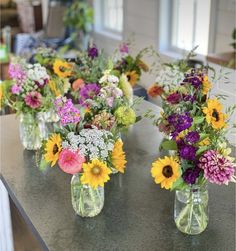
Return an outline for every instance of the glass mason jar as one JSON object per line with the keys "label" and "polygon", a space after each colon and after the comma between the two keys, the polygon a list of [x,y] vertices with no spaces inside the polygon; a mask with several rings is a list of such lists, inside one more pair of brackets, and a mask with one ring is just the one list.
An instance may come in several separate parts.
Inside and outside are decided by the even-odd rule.
{"label": "glass mason jar", "polygon": [[48,136],[48,131],[46,127],[45,122],[42,120],[38,119],[37,115],[34,115],[30,113],[21,113],[20,116],[20,127],[19,125],[20,133],[20,138],[23,145],[25,149],[30,150],[36,150],[40,148],[42,144],[42,140],[47,138]]}
{"label": "glass mason jar", "polygon": [[44,112],[39,112],[37,116],[38,116],[38,119],[45,122],[48,132],[50,133],[54,132],[54,123],[57,123],[59,121],[59,117],[56,112],[53,108],[49,109],[48,111]]}
{"label": "glass mason jar", "polygon": [[80,181],[81,174],[76,174],[72,176],[71,183],[71,190],[72,204],[73,208],[77,214],[83,217],[93,217],[99,214],[101,211],[104,205],[104,188],[99,186],[96,190],[87,185],[82,184]]}
{"label": "glass mason jar", "polygon": [[199,234],[205,230],[207,226],[208,222],[208,191],[206,185],[198,186],[194,185],[187,188],[188,189],[181,190],[177,190],[175,196],[174,217],[177,228],[182,232],[187,234],[194,235]]}

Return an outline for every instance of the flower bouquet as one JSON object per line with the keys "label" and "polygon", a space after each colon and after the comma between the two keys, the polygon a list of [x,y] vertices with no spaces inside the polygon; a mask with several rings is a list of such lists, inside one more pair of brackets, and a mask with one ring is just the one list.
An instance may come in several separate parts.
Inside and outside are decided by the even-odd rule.
{"label": "flower bouquet", "polygon": [[171,150],[172,155],[157,159],[152,165],[151,173],[156,183],[161,185],[162,188],[176,190],[174,218],[177,228],[181,231],[188,234],[198,234],[206,229],[208,222],[208,193],[206,185],[207,182],[214,183],[220,185],[227,184],[235,181],[234,173],[235,169],[234,159],[229,156],[231,150],[227,147],[227,143],[226,135],[229,129],[229,117],[234,113],[235,105],[224,110],[219,97],[211,97],[210,92],[212,85],[208,78],[207,69],[194,69],[184,75],[186,76],[179,85],[162,93],[163,105],[163,111],[162,115],[156,122],[160,131],[166,135],[166,139],[162,143],[161,148],[165,150]]}
{"label": "flower bouquet", "polygon": [[124,42],[119,46],[119,50],[115,53],[114,58],[114,68],[121,76],[121,74],[125,74],[131,86],[134,87],[140,79],[142,72],[149,72],[149,66],[145,63],[144,62],[142,58],[149,53],[152,54],[154,53],[153,49],[148,47],[141,50],[135,57],[130,54],[130,43],[128,42]]}
{"label": "flower bouquet", "polygon": [[104,184],[110,180],[110,174],[112,173],[112,169],[116,169],[122,173],[124,173],[125,165],[126,163],[122,140],[108,130],[100,129],[94,126],[88,127],[84,127],[83,118],[84,114],[72,104],[71,99],[62,98],[58,98],[55,103],[61,123],[62,127],[58,129],[56,133],[52,134],[45,144],[43,158],[41,162],[41,169],[44,169],[49,162],[53,166],[57,163],[61,170],[72,175],[71,186],[72,205],[76,213],[83,217],[93,217],[100,213],[104,204]]}
{"label": "flower bouquet", "polygon": [[[13,81],[6,81],[4,89],[6,93],[6,103],[15,110],[20,116],[20,137],[24,148],[31,150],[35,150],[40,148],[42,139],[47,138],[48,132],[47,128],[45,124],[45,113],[50,110],[53,106],[52,101],[54,97],[51,92],[49,86],[50,78],[45,68],[39,64],[27,64],[24,60],[20,60],[10,64],[9,69],[9,74],[12,80]],[[8,92],[6,92],[7,88]]]}

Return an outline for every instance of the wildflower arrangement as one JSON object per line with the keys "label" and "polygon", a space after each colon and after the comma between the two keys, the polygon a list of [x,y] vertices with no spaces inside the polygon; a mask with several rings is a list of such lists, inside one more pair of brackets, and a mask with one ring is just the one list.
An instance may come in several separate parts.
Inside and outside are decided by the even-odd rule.
{"label": "wildflower arrangement", "polygon": [[142,58],[146,55],[149,54],[153,54],[153,52],[152,48],[147,47],[138,52],[137,56],[132,56],[130,53],[130,43],[128,42],[122,42],[124,43],[120,44],[119,49],[115,54],[114,59],[114,68],[121,76],[121,74],[125,74],[131,86],[134,87],[140,79],[141,76],[143,72],[149,72],[149,66],[144,62]]}
{"label": "wildflower arrangement", "polygon": [[162,147],[167,150],[175,150],[174,156],[160,158],[153,163],[152,171],[151,171],[156,183],[161,184],[161,188],[172,189],[182,189],[190,185],[205,183],[207,181],[218,184],[227,184],[234,181],[235,165],[232,158],[229,155],[231,150],[226,148],[225,142],[227,142],[226,135],[229,124],[229,117],[233,113],[235,106],[228,108],[224,113],[223,106],[218,97],[211,97],[210,92],[212,85],[208,78],[206,70],[194,70],[186,74],[180,85],[162,94],[164,112],[157,122],[160,131],[164,133],[169,139],[163,142]]}
{"label": "wildflower arrangement", "polygon": [[58,97],[59,96],[64,96],[70,89],[71,88],[70,79],[73,74],[73,63],[69,62],[68,62],[60,57],[57,52],[50,48],[38,48],[34,57],[34,60],[39,63],[46,68],[47,72],[50,77],[48,84],[49,87],[54,96]]}
{"label": "wildflower arrangement", "polygon": [[138,119],[133,108],[134,105],[133,100],[133,91],[128,81],[127,77],[123,74],[118,78],[113,72],[112,68],[104,71],[102,77],[95,82],[91,83],[87,83],[79,89],[78,99],[81,106],[85,109],[85,113],[84,117],[83,122],[87,127],[95,126],[100,129],[103,129],[111,131],[116,134],[120,132],[121,130],[126,129],[131,125],[135,123]]}
{"label": "wildflower arrangement", "polygon": [[220,96],[211,96],[210,91],[213,85],[208,78],[208,73],[206,69],[193,69],[186,73],[184,78],[179,85],[172,88],[168,88],[161,96],[163,101],[163,112],[160,118],[156,122],[160,131],[164,133],[166,137],[161,144],[161,148],[169,151],[170,155],[159,158],[152,163],[151,173],[156,183],[161,185],[161,188],[176,190],[175,201],[175,222],[178,229],[182,232],[189,234],[198,234],[206,229],[208,222],[208,192],[205,184],[208,182],[220,185],[228,185],[229,182],[235,182],[235,165],[234,160],[230,155],[231,150],[227,145],[226,134],[230,128],[229,119],[233,113],[236,105],[228,108],[224,111],[223,106],[220,101]]}
{"label": "wildflower arrangement", "polygon": [[25,61],[21,60],[11,63],[9,66],[9,74],[12,80],[5,82],[5,86],[6,100],[7,104],[14,108],[18,113],[28,113],[35,114],[41,111],[46,111],[53,106],[51,102],[53,97],[50,91],[49,85],[50,77],[47,72],[46,68],[37,63],[38,64],[27,64]]}
{"label": "wildflower arrangement", "polygon": [[99,186],[103,187],[106,182],[110,179],[110,174],[112,173],[112,169],[115,169],[122,173],[124,173],[126,161],[123,149],[123,143],[121,139],[109,131],[92,126],[90,127],[84,127],[83,120],[83,111],[81,111],[75,107],[70,99],[60,97],[54,102],[61,122],[62,127],[58,129],[56,133],[53,133],[45,143],[44,152],[44,159],[41,163],[43,168],[43,164],[50,163],[52,167],[57,163],[61,170],[70,174],[80,174],[82,184],[86,184],[96,190]]}

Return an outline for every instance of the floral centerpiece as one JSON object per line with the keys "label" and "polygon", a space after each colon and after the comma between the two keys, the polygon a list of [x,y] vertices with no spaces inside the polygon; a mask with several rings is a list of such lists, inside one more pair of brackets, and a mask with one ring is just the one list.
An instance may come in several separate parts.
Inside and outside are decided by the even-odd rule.
{"label": "floral centerpiece", "polygon": [[44,151],[44,157],[41,163],[41,168],[44,168],[48,162],[53,166],[57,163],[61,170],[72,175],[71,186],[72,205],[76,213],[83,217],[92,217],[100,213],[103,207],[104,201],[104,184],[110,180],[110,176],[113,168],[124,174],[125,165],[126,163],[122,140],[111,132],[95,126],[86,127],[83,119],[84,113],[75,107],[70,99],[60,97],[55,102],[55,103],[62,127],[58,129],[56,133],[52,134],[45,144]]}
{"label": "floral centerpiece", "polygon": [[186,73],[184,78],[180,85],[173,88],[168,88],[161,96],[163,100],[163,112],[161,117],[156,121],[160,131],[167,135],[161,146],[163,150],[171,150],[171,156],[165,156],[157,159],[152,165],[151,173],[156,183],[161,185],[162,188],[176,190],[175,205],[175,222],[178,229],[183,232],[189,234],[199,234],[207,227],[208,219],[208,194],[206,184],[208,182],[220,185],[228,185],[229,182],[235,182],[235,166],[233,159],[230,155],[231,150],[227,145],[226,134],[230,128],[229,123],[229,119],[236,106],[229,107],[224,112],[223,107],[220,101],[220,96],[214,98],[209,94],[213,84],[209,81],[206,69],[195,69]]}
{"label": "floral centerpiece", "polygon": [[114,59],[114,68],[121,76],[121,74],[125,74],[131,86],[134,87],[140,79],[141,76],[143,72],[149,72],[150,70],[149,66],[143,61],[143,57],[148,55],[149,56],[157,55],[151,47],[147,47],[139,51],[137,55],[135,56],[131,55],[130,48],[131,50],[131,43],[129,42],[124,42],[119,45],[119,50],[116,51],[113,57]]}
{"label": "floral centerpiece", "polygon": [[[47,129],[45,125],[44,117],[44,113],[51,109],[53,105],[52,101],[54,97],[51,92],[49,86],[50,77],[47,72],[45,67],[44,67],[39,64],[28,64],[23,60],[16,60],[16,62],[12,62],[9,67],[9,74],[12,80],[13,81],[6,81],[4,89],[6,93],[7,93],[5,98],[8,105],[12,107],[20,116],[20,134],[21,140],[23,145],[26,149],[33,150],[37,149],[41,147],[41,141],[46,138],[48,133]],[[6,92],[7,88],[8,92]]]}

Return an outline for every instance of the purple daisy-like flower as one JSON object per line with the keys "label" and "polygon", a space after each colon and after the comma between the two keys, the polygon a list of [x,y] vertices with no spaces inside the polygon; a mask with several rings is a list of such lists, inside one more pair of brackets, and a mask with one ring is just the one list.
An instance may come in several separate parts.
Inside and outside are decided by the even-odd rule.
{"label": "purple daisy-like flower", "polygon": [[201,170],[201,169],[197,167],[195,168],[190,168],[186,169],[182,176],[184,181],[188,184],[192,184],[191,185],[195,184],[196,181],[200,174]]}
{"label": "purple daisy-like flower", "polygon": [[80,91],[80,97],[79,101],[81,105],[86,106],[86,100],[88,99],[92,99],[99,94],[100,90],[100,87],[95,83],[89,83],[91,84],[87,84],[82,87]]}
{"label": "purple daisy-like flower", "polygon": [[166,99],[168,103],[172,104],[176,104],[180,102],[181,98],[181,94],[176,92],[177,93],[173,93],[169,95],[168,95]]}
{"label": "purple daisy-like flower", "polygon": [[28,93],[24,99],[26,104],[27,105],[34,109],[39,108],[41,106],[42,102],[42,96],[39,92],[35,91],[30,91],[32,92]]}
{"label": "purple daisy-like flower", "polygon": [[98,57],[98,50],[94,44],[93,46],[88,48],[88,56],[93,59],[96,57]]}
{"label": "purple daisy-like flower", "polygon": [[60,121],[63,126],[64,126],[71,123],[76,123],[80,121],[80,112],[73,104],[71,99],[66,99],[62,97],[60,97],[56,99],[54,103],[57,111],[58,116],[60,117]]}
{"label": "purple daisy-like flower", "polygon": [[199,133],[195,131],[193,131],[189,132],[185,137],[185,139],[188,143],[193,144],[194,144],[199,141],[200,137]]}
{"label": "purple daisy-like flower", "polygon": [[183,100],[187,102],[189,101],[189,102],[193,103],[195,101],[195,97],[191,95],[189,95],[183,94]]}
{"label": "purple daisy-like flower", "polygon": [[191,78],[190,81],[192,85],[196,88],[199,88],[201,84],[201,79],[200,81],[199,77],[195,76]]}
{"label": "purple daisy-like flower", "polygon": [[185,114],[173,114],[168,117],[168,122],[174,127],[176,132],[178,132],[178,133],[187,129],[190,127],[191,127],[193,120],[189,115],[190,114],[186,112]]}
{"label": "purple daisy-like flower", "polygon": [[187,145],[185,144],[181,146],[179,152],[180,155],[182,159],[190,160],[194,160],[196,157],[196,152],[197,148],[191,145]]}
{"label": "purple daisy-like flower", "polygon": [[221,185],[222,184],[228,184],[232,179],[234,175],[235,171],[235,169],[233,163],[228,159],[214,150],[208,150],[203,154],[199,160],[198,167],[204,170],[204,176],[209,182]]}

